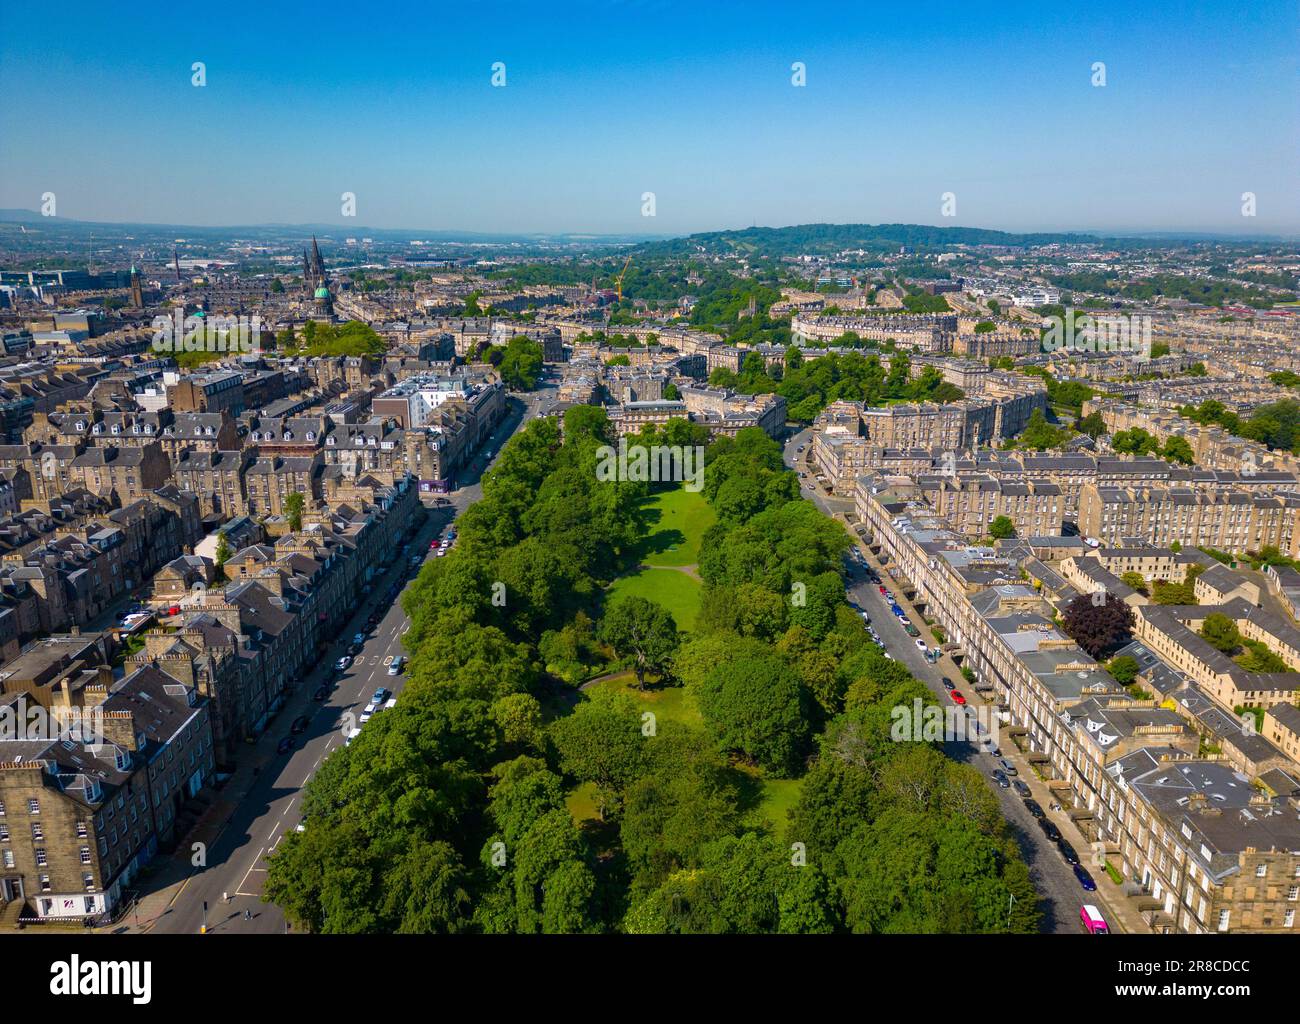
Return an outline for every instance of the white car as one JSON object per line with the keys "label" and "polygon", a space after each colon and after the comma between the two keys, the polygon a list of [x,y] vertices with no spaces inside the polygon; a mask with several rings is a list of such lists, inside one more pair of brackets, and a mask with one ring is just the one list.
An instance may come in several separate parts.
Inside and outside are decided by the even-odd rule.
{"label": "white car", "polygon": [[924,641],[920,639],[916,639],[915,643],[918,649],[923,653],[928,653],[928,648]]}
{"label": "white car", "polygon": [[337,660],[335,666],[338,671],[345,671],[350,665],[352,660],[350,656],[344,655]]}

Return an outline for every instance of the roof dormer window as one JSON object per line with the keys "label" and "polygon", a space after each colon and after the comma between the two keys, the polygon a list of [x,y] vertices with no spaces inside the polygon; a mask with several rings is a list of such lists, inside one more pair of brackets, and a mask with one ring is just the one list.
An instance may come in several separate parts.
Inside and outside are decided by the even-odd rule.
{"label": "roof dormer window", "polygon": [[311,431],[306,431],[306,441],[315,441],[315,434]]}
{"label": "roof dormer window", "polygon": [[325,442],[327,446],[331,446],[335,445],[336,441],[335,437],[331,435],[326,437]]}
{"label": "roof dormer window", "polygon": [[83,420],[77,420],[75,424],[75,430],[82,431],[86,429],[86,422]]}

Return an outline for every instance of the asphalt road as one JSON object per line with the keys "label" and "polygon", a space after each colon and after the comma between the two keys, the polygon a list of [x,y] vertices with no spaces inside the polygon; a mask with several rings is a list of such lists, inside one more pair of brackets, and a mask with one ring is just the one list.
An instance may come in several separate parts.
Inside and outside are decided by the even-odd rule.
{"label": "asphalt road", "polygon": [[[1113,931],[1117,930],[1118,916],[1110,910],[1100,892],[1085,892],[1055,843],[1048,840],[1013,789],[999,787],[990,777],[999,759],[974,741],[945,742],[945,753],[953,759],[974,766],[989,782],[1010,825],[1040,897],[1041,931],[1056,933],[1080,933],[1079,910],[1083,902],[1100,906]],[[861,569],[854,569],[846,592],[868,615],[886,650],[934,693],[942,707],[952,706],[952,701],[942,683],[942,668],[927,661],[893,613],[886,598],[879,593],[878,584],[866,582]],[[829,498],[816,485],[814,472],[801,464],[809,449],[799,454],[798,445],[807,445],[812,431],[804,430],[790,438],[784,449],[786,465],[809,474],[802,481],[803,495],[829,515],[846,509],[844,499]],[[1018,769],[1018,778],[1033,789],[1033,797],[1046,811],[1052,798],[1048,790],[1010,743],[1004,741],[1000,752]],[[888,575],[880,575],[880,583],[886,585],[930,646],[935,646],[932,635]],[[1061,815],[1050,816],[1087,866],[1089,850],[1075,829],[1064,827]],[[984,704],[960,676],[949,676],[973,707]],[[1102,869],[1087,867],[1095,880]]]}
{"label": "asphalt road", "polygon": [[[373,693],[382,686],[400,695],[406,675],[388,676],[388,665],[396,655],[406,655],[401,638],[409,623],[399,599],[388,600],[389,585],[412,577],[407,561],[414,553],[431,559],[430,541],[443,535],[453,518],[481,497],[480,475],[491,464],[481,455],[458,477],[458,488],[449,495],[451,505],[434,507],[404,556],[395,557],[390,571],[378,580],[340,633],[337,643],[308,675],[255,746],[240,754],[263,766],[239,801],[234,815],[207,852],[207,866],[191,875],[169,909],[150,929],[158,933],[198,933],[206,922],[207,933],[279,933],[288,930],[281,909],[261,899],[266,876],[266,858],[301,820],[302,790],[326,757],[343,744],[349,714],[357,720]],[[554,403],[555,385],[545,380],[537,392],[521,396],[486,447],[496,452],[519,425]],[[344,673],[334,673],[333,665],[357,632],[366,633],[363,649]],[[300,715],[309,716],[309,728],[295,737],[293,750],[281,756],[275,753],[277,744],[290,733],[290,724]],[[311,696],[321,683],[336,676],[336,684],[325,703],[312,702]],[[376,628],[367,631],[365,622],[373,610],[382,616]]]}

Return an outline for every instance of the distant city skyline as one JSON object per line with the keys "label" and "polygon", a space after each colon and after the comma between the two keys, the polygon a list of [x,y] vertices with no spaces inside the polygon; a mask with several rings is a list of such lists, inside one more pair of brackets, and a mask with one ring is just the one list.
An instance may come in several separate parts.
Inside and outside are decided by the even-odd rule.
{"label": "distant city skyline", "polygon": [[[291,9],[231,3],[218,12],[164,6],[128,22],[114,9],[74,1],[52,9],[6,7],[0,21],[0,207],[33,210],[52,192],[61,218],[194,227],[324,224],[348,234],[377,230],[660,236],[803,223],[917,223],[1014,231],[1290,235],[1300,232],[1294,44],[1292,7],[1271,1],[1253,6],[1250,17],[1218,0],[1190,10],[1159,2],[1138,12],[1113,1],[1047,15],[1030,3],[975,10],[942,5],[921,15],[892,5],[819,5],[815,10],[760,3],[725,11],[665,2],[583,3],[539,10],[512,4],[385,6],[382,18],[329,1]],[[356,218],[342,216],[343,193],[355,195]],[[1253,193],[1256,216],[1242,216],[1243,193]],[[192,85],[194,62],[203,62],[206,85]],[[505,87],[491,84],[496,63],[504,64]],[[943,216],[944,194],[955,198],[955,216]],[[653,192],[655,217],[641,215]],[[1103,61],[1105,86],[1093,85]]]}

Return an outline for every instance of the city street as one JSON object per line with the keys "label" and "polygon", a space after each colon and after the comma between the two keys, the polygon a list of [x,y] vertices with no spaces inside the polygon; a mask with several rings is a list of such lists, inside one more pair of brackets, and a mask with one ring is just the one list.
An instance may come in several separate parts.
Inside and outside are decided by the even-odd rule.
{"label": "city street", "polygon": [[[344,743],[344,732],[381,686],[400,695],[406,675],[388,676],[388,666],[396,655],[408,655],[401,643],[409,622],[399,599],[387,601],[391,582],[408,578],[410,555],[432,558],[431,541],[442,536],[453,519],[481,496],[481,474],[491,463],[482,456],[474,458],[459,476],[457,489],[449,494],[450,505],[434,506],[404,554],[396,555],[388,573],[376,579],[371,595],[361,602],[330,651],[317,664],[256,743],[239,754],[244,765],[226,785],[238,789],[222,796],[237,802],[233,814],[206,850],[207,864],[172,884],[160,876],[143,896],[140,909],[111,930],[169,933],[247,933],[277,933],[289,930],[280,908],[261,900],[266,874],[266,858],[301,820],[302,790],[326,757]],[[544,380],[538,391],[520,396],[485,447],[495,453],[520,425],[554,402],[554,385]],[[343,674],[332,668],[355,633],[366,633],[363,648]],[[310,723],[287,754],[277,755],[277,744],[290,733],[290,724],[302,714]],[[313,703],[311,695],[323,682],[338,677],[328,700]],[[367,632],[366,619],[375,610],[382,616],[377,626]],[[174,855],[188,865],[190,844],[186,844]],[[165,893],[156,891],[159,883],[166,887],[167,906],[156,906]]]}
{"label": "city street", "polygon": [[[1048,809],[1055,798],[1011,743],[1002,743],[999,756],[984,750],[980,744],[964,741],[945,742],[945,753],[954,760],[976,767],[993,788],[1005,817],[1011,823],[1032,880],[1039,893],[1043,931],[1059,933],[1079,933],[1079,907],[1086,902],[1099,906],[1114,931],[1127,930],[1125,920],[1103,896],[1102,885],[1108,885],[1100,868],[1087,868],[1098,883],[1098,892],[1086,893],[1054,842],[1049,841],[1013,789],[1000,787],[990,778],[1000,756],[1007,758],[1017,769],[1019,779],[1031,788],[1033,797],[1087,864],[1088,844],[1063,814],[1052,814]],[[854,575],[846,593],[867,613],[886,650],[929,688],[942,707],[954,703],[941,682],[946,675],[973,707],[990,707],[962,677],[956,665],[946,656],[931,665],[906,632],[875,583],[867,583],[860,568],[850,565]],[[785,461],[790,468],[807,473],[802,494],[831,517],[852,509],[851,501],[827,496],[816,486],[815,472],[804,465],[803,459],[810,453],[811,429],[796,433],[785,445]],[[930,648],[937,644],[925,622],[863,542],[855,545]]]}

